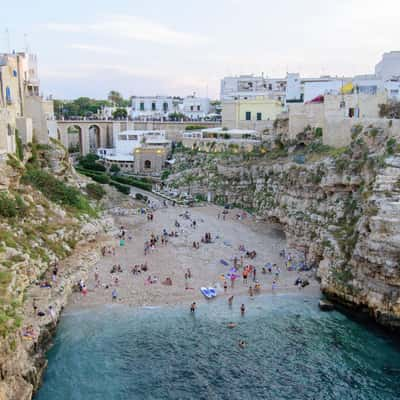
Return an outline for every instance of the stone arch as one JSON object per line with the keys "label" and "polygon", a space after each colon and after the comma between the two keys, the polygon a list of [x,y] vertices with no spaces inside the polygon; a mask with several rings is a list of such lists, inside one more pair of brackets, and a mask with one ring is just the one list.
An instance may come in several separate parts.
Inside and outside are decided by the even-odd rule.
{"label": "stone arch", "polygon": [[68,152],[71,153],[78,153],[83,154],[83,139],[82,134],[83,134],[81,125],[76,124],[72,124],[68,126],[67,126],[66,130],[67,136],[67,140],[66,140]]}
{"label": "stone arch", "polygon": [[152,165],[151,161],[149,160],[145,160],[144,163],[144,169],[151,169]]}
{"label": "stone arch", "polygon": [[95,153],[100,146],[101,148],[101,130],[99,126],[99,125],[94,124],[89,126],[88,130],[89,134],[89,151],[93,153]]}

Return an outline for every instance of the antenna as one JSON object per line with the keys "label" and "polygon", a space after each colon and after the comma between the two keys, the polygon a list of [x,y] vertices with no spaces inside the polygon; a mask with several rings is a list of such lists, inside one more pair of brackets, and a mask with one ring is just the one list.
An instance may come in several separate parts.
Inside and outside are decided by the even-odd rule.
{"label": "antenna", "polygon": [[5,31],[6,41],[7,49],[9,54],[11,53],[10,36],[9,30],[7,27]]}
{"label": "antenna", "polygon": [[26,33],[24,33],[24,41],[25,51],[28,55],[30,52],[28,37],[28,34]]}

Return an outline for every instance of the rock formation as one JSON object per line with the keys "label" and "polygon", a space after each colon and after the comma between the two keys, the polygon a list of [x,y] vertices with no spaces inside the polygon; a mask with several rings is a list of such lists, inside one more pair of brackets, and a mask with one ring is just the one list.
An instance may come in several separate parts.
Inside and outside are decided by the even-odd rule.
{"label": "rock formation", "polygon": [[335,149],[322,145],[317,131],[309,129],[299,135],[296,141],[290,142],[278,135],[251,153],[239,153],[233,147],[231,152],[215,154],[185,150],[175,155],[177,160],[173,173],[167,181],[170,185],[204,198],[211,195],[217,203],[224,204],[229,203],[248,210],[265,219],[281,224],[286,234],[289,245],[304,252],[308,261],[317,267],[322,290],[328,297],[360,312],[366,312],[382,325],[400,330],[400,149],[396,139],[381,128],[355,126],[352,133],[352,143],[348,148]]}

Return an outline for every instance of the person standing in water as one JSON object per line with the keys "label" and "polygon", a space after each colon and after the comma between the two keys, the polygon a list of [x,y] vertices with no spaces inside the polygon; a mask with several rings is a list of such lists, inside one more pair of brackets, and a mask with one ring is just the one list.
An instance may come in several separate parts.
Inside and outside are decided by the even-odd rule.
{"label": "person standing in water", "polygon": [[230,296],[228,299],[228,304],[231,308],[233,302],[234,296]]}
{"label": "person standing in water", "polygon": [[246,305],[242,304],[240,309],[242,317],[245,313],[245,306]]}
{"label": "person standing in water", "polygon": [[194,313],[196,309],[196,302],[194,302],[191,304],[190,311],[192,313]]}

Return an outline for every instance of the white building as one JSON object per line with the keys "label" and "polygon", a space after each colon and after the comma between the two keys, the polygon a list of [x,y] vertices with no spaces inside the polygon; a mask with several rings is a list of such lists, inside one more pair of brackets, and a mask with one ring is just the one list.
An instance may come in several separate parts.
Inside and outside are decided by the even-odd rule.
{"label": "white building", "polygon": [[252,74],[250,75],[244,75],[228,77],[223,78],[221,82],[220,97],[221,101],[228,100],[235,100],[240,98],[247,99],[262,96],[266,96],[274,100],[283,101],[284,99],[286,87],[286,79],[279,79],[267,78],[262,75],[258,76]]}
{"label": "white building", "polygon": [[185,116],[193,120],[201,120],[205,118],[210,112],[210,99],[203,97],[198,97],[194,96],[188,96],[184,98],[183,103],[183,109],[182,111]]}
{"label": "white building", "polygon": [[123,171],[130,172],[134,171],[134,153],[136,149],[145,147],[148,148],[154,147],[155,148],[169,148],[171,143],[166,137],[165,131],[157,130],[150,131],[132,130],[125,130],[127,131],[114,132],[114,148],[111,149],[107,148],[99,148],[97,151],[97,155],[101,158],[105,160],[108,164],[113,163],[118,165]]}
{"label": "white building", "polygon": [[244,99],[246,100],[262,96],[281,101],[286,104],[308,102],[320,96],[339,94],[344,86],[351,85],[357,93],[373,94],[386,89],[389,99],[400,100],[400,51],[391,51],[393,52],[384,53],[382,59],[375,67],[375,74],[363,75],[351,77],[326,76],[305,78],[296,73],[287,73],[286,77],[281,79],[274,79],[268,78],[263,75],[243,75],[230,77],[226,77],[221,80],[221,101]]}
{"label": "white building", "polygon": [[130,115],[132,119],[140,119],[144,120],[149,119],[155,119],[160,120],[168,118],[168,115],[172,113],[179,112],[179,105],[182,104],[182,100],[176,97],[158,96],[142,96],[138,97],[134,96],[131,99],[132,102],[131,105]]}
{"label": "white building", "polygon": [[388,81],[394,78],[399,80],[400,76],[400,51],[392,51],[383,54],[382,59],[375,67],[375,72],[376,76],[384,81]]}

